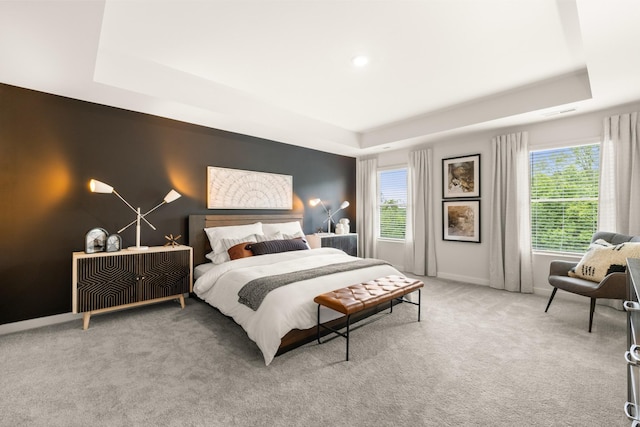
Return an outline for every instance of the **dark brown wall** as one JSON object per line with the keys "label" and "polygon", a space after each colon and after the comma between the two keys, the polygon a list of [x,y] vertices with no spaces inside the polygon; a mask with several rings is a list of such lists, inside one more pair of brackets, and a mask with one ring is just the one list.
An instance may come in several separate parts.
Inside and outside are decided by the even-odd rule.
{"label": "dark brown wall", "polygon": [[[355,228],[355,159],[119,109],[0,84],[0,324],[63,313],[71,312],[71,253],[84,250],[84,235],[92,227],[102,227],[113,233],[136,217],[115,195],[91,193],[88,188],[89,179],[95,178],[111,185],[130,203],[144,212],[159,203],[172,187],[184,196],[148,215],[157,232],[144,225],[141,233],[143,245],[163,245],[165,234],[183,235],[182,242],[186,243],[188,214],[197,213],[253,213],[249,211],[206,210],[206,166],[215,166],[292,175],[294,188],[294,211],[304,211],[305,232],[310,233],[320,226],[324,217],[320,207],[310,208],[307,201],[319,196],[334,209],[345,199],[352,203],[343,216],[350,218]],[[135,245],[135,228],[131,227],[122,234],[124,247]]]}

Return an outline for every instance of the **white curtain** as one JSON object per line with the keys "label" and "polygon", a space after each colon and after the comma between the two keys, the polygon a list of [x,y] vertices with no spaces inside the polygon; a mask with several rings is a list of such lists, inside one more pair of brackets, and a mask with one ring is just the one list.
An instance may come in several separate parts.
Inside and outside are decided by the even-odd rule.
{"label": "white curtain", "polygon": [[437,272],[436,266],[433,197],[433,176],[432,153],[431,149],[412,151],[409,155],[409,161],[407,173],[408,177],[406,234],[405,239],[405,270],[418,275],[436,276]]}
{"label": "white curtain", "polygon": [[598,230],[615,232],[631,235],[640,235],[640,142],[638,138],[640,127],[638,120],[638,112],[613,116],[604,119],[604,129],[603,140],[601,144],[601,160],[598,217]]}
{"label": "white curtain", "polygon": [[377,158],[359,159],[356,165],[356,204],[356,221],[357,219],[356,231],[358,234],[358,256],[365,258],[376,258],[376,243],[378,232],[377,185]]}
{"label": "white curtain", "polygon": [[516,292],[533,293],[532,257],[530,233],[528,143],[528,134],[523,132],[499,136],[492,139],[492,168],[489,244],[489,270],[491,287]]}

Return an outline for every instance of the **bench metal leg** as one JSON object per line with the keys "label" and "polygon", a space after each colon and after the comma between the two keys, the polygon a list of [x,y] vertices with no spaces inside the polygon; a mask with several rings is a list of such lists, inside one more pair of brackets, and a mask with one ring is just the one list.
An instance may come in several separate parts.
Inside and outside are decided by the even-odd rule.
{"label": "bench metal leg", "polygon": [[347,315],[346,334],[346,361],[349,361],[349,342],[350,322],[350,315]]}
{"label": "bench metal leg", "polygon": [[402,303],[407,303],[412,304],[418,307],[418,322],[422,321],[421,320],[421,288],[417,288],[418,294],[418,301],[417,303],[409,300],[405,297],[410,294],[403,295],[402,297],[397,298],[398,301]]}
{"label": "bench metal leg", "polygon": [[[321,327],[335,334],[337,334],[323,342],[327,342],[339,336],[340,336],[346,339],[346,360],[349,361],[349,340],[351,327],[350,323],[351,315],[346,315],[346,329],[344,333],[331,327],[325,325],[320,323],[320,309],[321,305],[318,303],[317,318],[317,340],[318,344],[324,344],[321,340],[321,336],[320,329]],[[354,328],[355,329],[378,319],[377,318],[369,321]]]}
{"label": "bench metal leg", "polygon": [[[341,332],[320,322],[320,312],[321,304],[318,304],[317,309],[317,343],[322,345],[320,328],[323,328],[336,334],[330,338],[323,340],[327,342],[339,336],[340,336],[346,339],[346,361],[349,361],[349,350],[351,326],[351,315],[346,315],[346,328],[345,332]],[[418,289],[418,302],[416,303],[408,300],[403,297],[397,299],[400,301],[409,303],[418,306],[418,323],[421,319],[421,289]],[[382,318],[375,315],[365,321],[360,321],[357,325],[353,327],[354,330],[378,320]],[[392,313],[393,309],[393,299],[390,302],[390,312],[386,313],[379,312],[378,315],[387,315]]]}
{"label": "bench metal leg", "polygon": [[320,304],[318,304],[317,311],[317,338],[318,344],[321,344],[320,337],[321,333],[320,335]]}

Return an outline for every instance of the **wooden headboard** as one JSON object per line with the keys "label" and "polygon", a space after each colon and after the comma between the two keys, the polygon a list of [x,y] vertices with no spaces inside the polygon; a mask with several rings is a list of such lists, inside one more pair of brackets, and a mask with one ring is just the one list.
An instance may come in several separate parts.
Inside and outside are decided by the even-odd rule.
{"label": "wooden headboard", "polygon": [[204,228],[224,226],[252,224],[256,222],[269,223],[276,223],[298,221],[303,226],[303,213],[289,213],[287,214],[258,214],[236,215],[190,215],[188,227],[188,243],[193,249],[193,265],[195,266],[210,261],[204,256],[212,250],[204,230]]}

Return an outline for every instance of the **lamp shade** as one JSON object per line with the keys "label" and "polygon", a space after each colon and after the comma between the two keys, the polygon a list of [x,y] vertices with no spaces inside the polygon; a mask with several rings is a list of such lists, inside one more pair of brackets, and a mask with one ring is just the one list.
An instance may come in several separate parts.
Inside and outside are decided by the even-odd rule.
{"label": "lamp shade", "polygon": [[91,192],[102,193],[112,193],[113,191],[113,187],[100,181],[93,179],[92,178],[89,184]]}
{"label": "lamp shade", "polygon": [[315,207],[317,205],[321,202],[321,199],[317,198],[315,199],[313,199],[309,201],[309,203],[310,205]]}
{"label": "lamp shade", "polygon": [[164,200],[165,203],[170,203],[181,197],[181,194],[176,191],[172,189],[165,197]]}
{"label": "lamp shade", "polygon": [[348,207],[351,204],[347,201],[345,201],[340,205],[340,209],[344,209]]}

